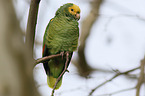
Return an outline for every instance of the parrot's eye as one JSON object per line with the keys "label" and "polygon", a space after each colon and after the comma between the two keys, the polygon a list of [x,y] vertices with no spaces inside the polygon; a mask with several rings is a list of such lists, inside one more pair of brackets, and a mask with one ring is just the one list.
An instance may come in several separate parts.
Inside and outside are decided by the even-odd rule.
{"label": "parrot's eye", "polygon": [[71,11],[74,11],[72,8]]}

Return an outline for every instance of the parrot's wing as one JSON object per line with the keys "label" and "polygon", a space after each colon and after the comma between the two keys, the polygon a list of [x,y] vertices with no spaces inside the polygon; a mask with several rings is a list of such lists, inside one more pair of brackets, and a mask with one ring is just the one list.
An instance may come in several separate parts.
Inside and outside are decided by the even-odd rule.
{"label": "parrot's wing", "polygon": [[[50,55],[49,50],[45,43],[46,38],[45,35],[47,31],[49,28],[50,23],[53,21],[53,17],[49,22],[46,28],[43,40],[43,44],[42,57],[49,56]],[[50,73],[47,71],[49,71],[48,62],[49,61],[43,63],[43,64],[46,74]]]}
{"label": "parrot's wing", "polygon": [[[49,22],[46,28],[45,33],[43,39],[43,48],[42,55],[45,55],[44,54],[46,45],[45,44],[46,36],[45,38],[48,28],[49,30],[49,26],[53,20],[53,17]],[[47,54],[47,56],[48,56],[48,55]],[[44,57],[45,56],[43,56],[43,57]]]}
{"label": "parrot's wing", "polygon": [[[49,56],[48,50],[49,50],[45,44],[44,43],[43,50],[43,57],[48,56]],[[47,71],[49,71],[48,62],[49,61],[43,63],[43,64],[46,74],[50,73]]]}

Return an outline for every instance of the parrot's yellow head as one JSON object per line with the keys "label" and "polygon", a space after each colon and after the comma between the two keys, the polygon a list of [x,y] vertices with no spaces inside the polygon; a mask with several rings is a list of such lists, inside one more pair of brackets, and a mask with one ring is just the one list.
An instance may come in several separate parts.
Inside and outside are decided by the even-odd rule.
{"label": "parrot's yellow head", "polygon": [[65,4],[59,8],[56,12],[56,15],[61,14],[66,16],[70,18],[72,18],[76,20],[79,20],[80,18],[80,10],[79,6],[76,5],[72,3],[69,3]]}
{"label": "parrot's yellow head", "polygon": [[73,4],[74,5],[68,8],[70,14],[72,14],[75,18],[75,19],[79,20],[80,18],[80,9],[77,5]]}

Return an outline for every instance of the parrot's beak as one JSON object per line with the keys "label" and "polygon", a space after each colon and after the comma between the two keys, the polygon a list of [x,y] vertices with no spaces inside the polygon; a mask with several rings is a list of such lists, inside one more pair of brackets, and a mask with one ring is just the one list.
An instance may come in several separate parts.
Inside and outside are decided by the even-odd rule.
{"label": "parrot's beak", "polygon": [[77,20],[81,19],[80,18],[80,14],[76,13],[75,18]]}

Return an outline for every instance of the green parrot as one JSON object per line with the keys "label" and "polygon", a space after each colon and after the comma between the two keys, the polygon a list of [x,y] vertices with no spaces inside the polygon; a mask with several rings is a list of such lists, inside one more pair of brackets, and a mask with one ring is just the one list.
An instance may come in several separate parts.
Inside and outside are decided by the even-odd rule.
{"label": "green parrot", "polygon": [[[80,18],[80,8],[76,5],[72,3],[67,3],[60,7],[56,12],[54,18],[52,18],[49,22],[49,23],[46,28],[43,40],[43,57],[56,54],[60,54],[62,52],[69,52],[69,59],[68,66],[69,64],[74,50],[75,51],[77,48],[78,44],[79,32],[78,21]],[[43,63],[44,68],[47,75],[47,82],[50,88],[53,88],[57,79],[60,75],[64,69],[66,60],[66,57],[64,56],[62,57],[58,57],[51,59],[46,62]],[[61,86],[62,82],[62,77],[57,84],[57,85],[55,89],[57,89]]]}

